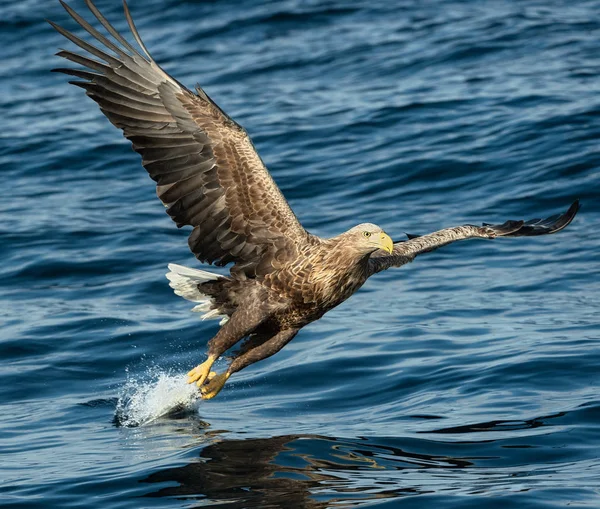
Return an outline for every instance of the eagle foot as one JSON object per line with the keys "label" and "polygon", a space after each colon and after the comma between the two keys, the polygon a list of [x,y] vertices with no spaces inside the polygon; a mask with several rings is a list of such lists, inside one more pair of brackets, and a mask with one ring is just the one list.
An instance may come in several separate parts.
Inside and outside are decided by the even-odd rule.
{"label": "eagle foot", "polygon": [[209,356],[207,360],[203,363],[197,366],[188,373],[188,378],[187,383],[190,384],[196,382],[199,387],[206,381],[209,376],[211,372],[211,368],[215,361],[215,357]]}
{"label": "eagle foot", "polygon": [[201,388],[202,399],[210,399],[215,397],[221,390],[230,376],[231,375],[227,372],[220,374],[216,374],[210,378],[208,382],[204,384]]}

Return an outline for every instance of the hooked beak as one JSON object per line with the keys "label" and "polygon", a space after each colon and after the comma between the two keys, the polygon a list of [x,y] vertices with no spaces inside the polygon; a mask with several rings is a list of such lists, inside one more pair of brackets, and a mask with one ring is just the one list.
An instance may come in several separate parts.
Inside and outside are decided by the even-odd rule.
{"label": "hooked beak", "polygon": [[381,249],[389,253],[390,254],[392,254],[394,245],[392,239],[387,234],[382,232],[380,235],[380,245]]}

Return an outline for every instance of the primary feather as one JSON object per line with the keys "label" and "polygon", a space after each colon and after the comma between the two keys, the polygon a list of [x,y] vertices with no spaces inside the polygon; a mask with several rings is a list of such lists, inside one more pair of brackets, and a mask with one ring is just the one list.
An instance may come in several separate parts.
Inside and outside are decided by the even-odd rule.
{"label": "primary feather", "polygon": [[157,185],[157,194],[178,226],[191,225],[193,229],[189,238],[189,247],[199,260],[220,265],[234,262],[233,272],[239,272],[251,277],[272,271],[271,260],[294,256],[297,244],[305,241],[307,235],[265,167],[246,132],[232,120],[198,87],[196,95],[165,73],[151,57],[138,34],[126,4],[125,13],[130,30],[144,54],[140,53],[117,32],[90,0],[86,0],[87,7],[115,40],[111,40],[101,34],[65,3],[60,1],[72,18],[105,49],[100,49],[52,22],[53,27],[72,42],[99,60],[65,50],[57,54],[88,69],[55,69],[85,80],[71,82],[85,89],[88,96],[98,103],[103,113],[132,142],[134,150],[141,154],[143,165]]}

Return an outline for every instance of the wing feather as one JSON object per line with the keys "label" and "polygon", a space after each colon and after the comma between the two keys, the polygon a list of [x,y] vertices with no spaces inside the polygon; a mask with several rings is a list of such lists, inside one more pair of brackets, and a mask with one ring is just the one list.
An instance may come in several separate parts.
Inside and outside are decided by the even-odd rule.
{"label": "wing feather", "polygon": [[106,19],[90,0],[85,0],[88,9],[109,34],[104,35],[61,0],[66,11],[100,46],[92,44],[54,23],[49,22],[62,35],[83,50],[85,55],[61,49],[58,55],[85,68],[81,69],[54,69],[85,81],[72,82],[85,89],[88,96],[98,103],[105,116],[132,142],[134,150],[141,154],[143,165],[157,185],[157,194],[178,226],[191,225],[193,229],[188,241],[190,248],[199,260],[222,265],[233,261],[232,273],[242,273],[248,277],[256,277],[258,265],[262,275],[282,250],[292,256],[308,236],[265,167],[246,132],[217,106],[200,87],[195,95],[162,70],[151,57],[136,28],[128,7],[124,1],[125,18],[139,50],[127,41]]}
{"label": "wing feather", "polygon": [[517,220],[511,220],[499,225],[485,223],[480,227],[472,225],[467,225],[444,229],[427,235],[420,236],[407,234],[409,240],[395,242],[392,254],[387,254],[380,250],[372,254],[370,260],[370,275],[395,266],[401,266],[412,261],[417,256],[424,253],[433,251],[452,242],[473,238],[484,238],[534,236],[552,234],[564,229],[575,217],[580,207],[579,200],[576,200],[564,214],[557,214],[545,219],[535,219],[527,221]]}

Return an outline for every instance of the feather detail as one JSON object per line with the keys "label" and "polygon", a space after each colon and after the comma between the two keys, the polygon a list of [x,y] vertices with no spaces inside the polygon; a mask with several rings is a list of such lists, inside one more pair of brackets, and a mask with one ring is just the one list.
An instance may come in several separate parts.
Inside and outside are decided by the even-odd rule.
{"label": "feather detail", "polygon": [[[286,260],[293,261],[308,235],[299,222],[261,160],[246,132],[220,109],[199,86],[196,95],[171,77],[155,62],[140,36],[126,2],[124,6],[125,19],[137,46],[130,44],[106,19],[90,0],[85,0],[88,9],[109,34],[104,35],[61,0],[62,5],[74,21],[94,40],[93,44],[54,23],[49,22],[61,35],[83,50],[84,54],[62,50],[58,55],[84,67],[80,69],[59,68],[54,70],[82,79],[72,83],[86,90],[87,95],[97,102],[105,116],[131,140],[135,149],[142,157],[142,163],[157,185],[157,193],[178,227],[189,225],[194,228],[188,244],[198,260],[219,265],[234,262],[231,272],[239,277],[257,278],[257,266],[273,268],[272,257],[283,252]],[[274,244],[285,245],[284,251]]]}

